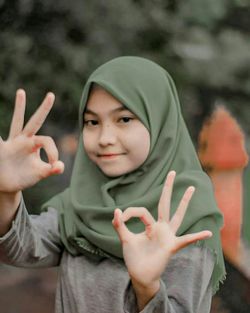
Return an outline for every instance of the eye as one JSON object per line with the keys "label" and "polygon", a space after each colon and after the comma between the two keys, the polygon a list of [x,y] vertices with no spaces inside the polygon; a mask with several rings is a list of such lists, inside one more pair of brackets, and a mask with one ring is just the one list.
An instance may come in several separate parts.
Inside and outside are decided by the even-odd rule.
{"label": "eye", "polygon": [[99,123],[98,122],[97,120],[84,120],[84,126],[95,126]]}
{"label": "eye", "polygon": [[128,123],[135,118],[129,117],[123,117],[118,120],[124,123]]}

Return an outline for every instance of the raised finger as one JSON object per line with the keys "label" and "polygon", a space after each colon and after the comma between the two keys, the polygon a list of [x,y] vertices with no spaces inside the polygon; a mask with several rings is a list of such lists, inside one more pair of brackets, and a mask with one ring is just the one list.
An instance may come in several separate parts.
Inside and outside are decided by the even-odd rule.
{"label": "raised finger", "polygon": [[188,234],[178,237],[177,240],[176,250],[173,252],[176,252],[181,249],[187,246],[200,240],[208,239],[208,238],[212,237],[212,232],[207,230],[202,231],[197,233]]}
{"label": "raised finger", "polygon": [[112,223],[116,231],[117,232],[121,242],[123,244],[127,243],[133,234],[133,233],[129,231],[124,222],[122,218],[122,211],[119,209],[115,209],[114,213],[114,217],[112,221]]}
{"label": "raised finger", "polygon": [[55,98],[54,94],[50,92],[51,93],[48,93],[42,103],[38,108],[34,114],[32,116],[26,125],[23,130],[23,133],[27,135],[27,136],[31,136],[37,133],[37,132],[41,127],[43,124],[53,105]]}
{"label": "raised finger", "polygon": [[164,221],[168,222],[169,220],[170,209],[172,192],[173,188],[174,180],[176,175],[176,171],[172,171],[168,173],[161,195],[158,206],[158,220],[160,221]]}
{"label": "raised finger", "polygon": [[15,105],[14,112],[12,118],[9,134],[9,138],[13,138],[15,137],[22,131],[24,122],[24,117],[26,101],[26,95],[24,90],[23,89],[19,89],[16,93]]}
{"label": "raised finger", "polygon": [[33,143],[32,151],[34,152],[42,148],[44,149],[48,158],[49,163],[52,164],[58,160],[59,155],[58,150],[54,141],[51,137],[45,136],[34,136],[33,141],[34,145]]}
{"label": "raised finger", "polygon": [[193,186],[189,186],[191,187],[188,187],[183,196],[177,209],[170,222],[170,226],[172,230],[173,230],[175,234],[176,232],[180,226],[185,215],[186,211],[195,189]]}

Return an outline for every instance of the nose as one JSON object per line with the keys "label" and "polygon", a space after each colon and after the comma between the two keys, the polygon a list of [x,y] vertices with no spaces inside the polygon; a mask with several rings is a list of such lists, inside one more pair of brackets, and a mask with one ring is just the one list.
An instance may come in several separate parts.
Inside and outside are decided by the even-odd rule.
{"label": "nose", "polygon": [[105,125],[103,125],[100,132],[99,141],[99,145],[104,146],[110,145],[114,145],[116,142],[117,137],[116,136],[116,132],[114,128],[109,124]]}

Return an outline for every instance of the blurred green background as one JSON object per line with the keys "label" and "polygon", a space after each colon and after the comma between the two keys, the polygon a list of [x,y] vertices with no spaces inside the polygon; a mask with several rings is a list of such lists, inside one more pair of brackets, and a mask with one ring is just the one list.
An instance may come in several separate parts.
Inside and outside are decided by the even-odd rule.
{"label": "blurred green background", "polygon": [[[222,103],[230,110],[240,123],[249,139],[250,129],[249,97],[250,93],[250,3],[246,0],[195,0],[163,1],[159,0],[149,1],[82,0],[70,1],[0,0],[0,133],[3,138],[7,136],[13,108],[16,88],[23,87],[27,92],[27,104],[26,119],[34,112],[47,91],[52,90],[56,95],[56,103],[42,131],[57,139],[66,134],[77,130],[77,117],[79,101],[84,84],[89,74],[99,65],[115,57],[123,55],[138,55],[154,60],[168,70],[175,80],[183,109],[183,113],[195,144],[205,117],[209,115],[215,104]],[[44,193],[44,183],[33,189],[26,198],[32,208],[36,211],[34,204],[39,204],[56,192],[67,185],[69,173],[67,172],[64,179],[58,180],[54,178],[46,181],[45,185],[52,184]]]}
{"label": "blurred green background", "polygon": [[[84,84],[89,74],[99,65],[115,57],[123,55],[136,55],[148,58],[158,63],[169,71],[176,83],[184,115],[186,121],[195,145],[202,125],[217,104],[223,104],[234,116],[241,126],[246,136],[246,149],[250,150],[250,0],[172,0],[168,1],[158,0],[77,0],[73,1],[27,0],[0,0],[0,136],[7,139],[13,108],[16,89],[23,87],[27,93],[26,121],[37,108],[47,91],[53,91],[56,95],[56,102],[41,132],[51,136],[57,141],[69,133],[77,135],[77,122],[78,106]],[[61,157],[67,166],[65,173],[59,177],[52,177],[25,191],[24,195],[29,211],[37,214],[40,204],[67,186],[70,178],[73,156],[62,153]],[[245,192],[245,202],[250,206],[250,192]],[[250,219],[250,210],[245,210],[245,221]],[[250,169],[245,174],[246,181],[250,181]],[[244,230],[250,235],[250,227]]]}

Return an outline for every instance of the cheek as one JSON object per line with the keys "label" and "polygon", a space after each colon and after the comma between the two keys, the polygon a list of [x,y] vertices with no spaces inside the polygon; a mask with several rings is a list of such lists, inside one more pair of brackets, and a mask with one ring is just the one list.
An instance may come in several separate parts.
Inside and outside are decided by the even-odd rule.
{"label": "cheek", "polygon": [[93,144],[93,140],[91,140],[91,135],[89,133],[85,132],[83,132],[83,145],[85,150],[87,154],[90,152],[91,152]]}
{"label": "cheek", "polygon": [[147,158],[149,154],[150,148],[150,136],[147,130],[145,131],[143,131],[141,135],[140,143],[142,154],[142,158],[144,162]]}
{"label": "cheek", "polygon": [[[150,149],[150,135],[146,128],[145,127],[141,128],[142,127],[139,128],[131,134],[132,141],[130,141],[130,147],[132,150],[131,152],[133,153],[135,160],[136,158],[138,162],[143,162],[147,159]],[[134,135],[137,134],[137,136]]]}

